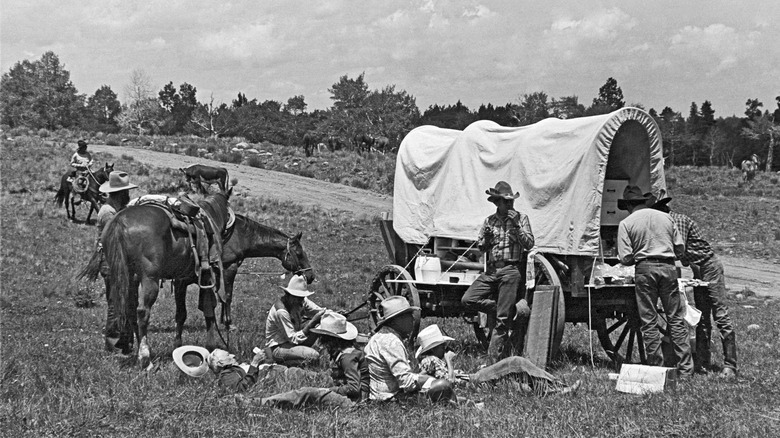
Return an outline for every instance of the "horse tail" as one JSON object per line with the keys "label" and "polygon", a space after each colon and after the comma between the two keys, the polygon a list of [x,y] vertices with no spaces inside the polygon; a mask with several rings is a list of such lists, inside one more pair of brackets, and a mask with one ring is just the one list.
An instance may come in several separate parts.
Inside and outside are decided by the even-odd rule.
{"label": "horse tail", "polygon": [[90,281],[95,281],[97,277],[100,272],[100,268],[102,256],[102,252],[100,249],[96,249],[93,253],[91,258],[88,263],[77,275],[77,279],[81,279],[85,278]]}
{"label": "horse tail", "polygon": [[107,225],[102,239],[105,243],[103,248],[106,260],[109,270],[109,297],[121,328],[125,327],[127,322],[128,307],[129,301],[129,268],[127,258],[126,224],[121,216],[113,218]]}
{"label": "horse tail", "polygon": [[67,195],[67,191],[65,186],[66,185],[61,183],[61,185],[58,191],[55,196],[54,200],[57,206],[60,207],[62,206],[65,200]]}

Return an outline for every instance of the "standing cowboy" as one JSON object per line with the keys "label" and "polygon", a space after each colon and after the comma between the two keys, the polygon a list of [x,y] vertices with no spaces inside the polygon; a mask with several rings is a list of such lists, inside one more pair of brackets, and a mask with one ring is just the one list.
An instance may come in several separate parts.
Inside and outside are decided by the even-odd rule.
{"label": "standing cowboy", "polygon": [[698,278],[708,283],[708,287],[694,287],[694,298],[696,307],[702,311],[702,317],[696,328],[696,350],[694,356],[694,365],[696,373],[706,373],[711,366],[711,317],[713,318],[721,335],[723,350],[723,368],[719,377],[730,379],[737,376],[737,355],[736,336],[725,298],[726,291],[723,266],[707,241],[703,238],[696,222],[688,216],[670,210],[668,203],[673,199],[669,196],[655,202],[653,195],[651,207],[670,215],[682,237],[685,244],[685,250],[680,259],[684,266],[690,266],[694,274],[694,278]]}
{"label": "standing cowboy", "polygon": [[[512,346],[508,344],[510,327],[515,316],[518,290],[522,287],[521,298],[525,299],[525,290],[520,269],[525,266],[528,251],[534,247],[534,236],[527,216],[513,209],[514,200],[519,197],[519,192],[513,192],[511,186],[506,181],[499,181],[495,187],[487,190],[488,200],[497,206],[496,213],[487,217],[483,223],[478,236],[477,244],[487,258],[487,271],[478,277],[462,296],[462,303],[466,308],[475,309],[490,315],[496,315],[496,324],[488,349],[489,360],[493,362],[510,355]],[[498,293],[497,299],[493,297]]]}
{"label": "standing cowboy", "polygon": [[664,362],[661,347],[661,337],[658,325],[658,315],[656,305],[660,297],[667,320],[675,355],[675,366],[682,375],[691,375],[693,370],[688,329],[684,320],[685,306],[678,289],[676,268],[674,263],[675,255],[684,252],[684,243],[671,217],[665,213],[646,207],[650,197],[644,194],[639,187],[631,185],[624,190],[623,198],[618,200],[618,209],[629,211],[629,216],[620,222],[618,229],[617,244],[620,262],[625,265],[635,265],[635,289],[637,308],[641,322],[641,330],[648,364],[654,366],[663,366]]}
{"label": "standing cowboy", "polygon": [[[129,191],[139,186],[130,183],[128,173],[121,171],[114,171],[109,174],[109,180],[100,186],[99,191],[108,195],[107,202],[99,209],[97,222],[98,234],[97,244],[100,248],[100,238],[105,227],[116,214],[127,206],[130,200]],[[105,333],[105,349],[110,352],[121,352],[126,355],[133,351],[133,331],[119,327],[118,320],[112,305],[112,301],[109,296],[110,285],[109,268],[103,255],[101,261],[100,272],[104,279],[106,288],[107,310]],[[134,316],[131,320],[135,320]]]}

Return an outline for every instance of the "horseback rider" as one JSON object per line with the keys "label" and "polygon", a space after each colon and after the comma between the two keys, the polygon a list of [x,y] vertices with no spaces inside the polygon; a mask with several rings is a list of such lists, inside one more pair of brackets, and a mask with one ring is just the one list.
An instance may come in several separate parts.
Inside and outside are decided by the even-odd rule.
{"label": "horseback rider", "polygon": [[[129,191],[139,186],[130,183],[128,173],[121,171],[112,171],[109,176],[109,180],[100,186],[99,191],[108,195],[107,202],[103,205],[98,213],[97,225],[98,231],[98,238],[97,245],[100,246],[100,238],[105,227],[116,214],[127,206],[130,200]],[[106,287],[107,311],[105,333],[105,347],[107,351],[128,354],[133,351],[133,331],[120,328],[109,295],[109,268],[103,255],[101,261],[100,272],[104,279]]]}
{"label": "horseback rider", "polygon": [[70,165],[74,169],[71,173],[71,177],[70,181],[73,185],[74,190],[76,194],[74,197],[74,205],[78,205],[81,201],[80,194],[84,192],[88,185],[85,173],[88,172],[94,161],[91,155],[87,150],[88,144],[83,140],[77,141],[78,147],[77,151],[71,156]]}

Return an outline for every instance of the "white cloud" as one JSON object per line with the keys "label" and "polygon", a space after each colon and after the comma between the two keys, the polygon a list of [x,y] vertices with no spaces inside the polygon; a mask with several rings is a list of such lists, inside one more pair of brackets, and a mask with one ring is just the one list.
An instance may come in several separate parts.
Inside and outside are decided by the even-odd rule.
{"label": "white cloud", "polygon": [[579,20],[574,20],[567,17],[559,19],[553,22],[546,34],[565,36],[576,40],[585,39],[610,40],[614,39],[623,31],[630,30],[636,26],[637,21],[618,8],[612,8],[610,9],[597,11]]}
{"label": "white cloud", "polygon": [[697,59],[702,61],[711,75],[734,66],[742,59],[754,56],[753,50],[757,45],[761,33],[757,31],[746,31],[741,33],[731,27],[718,23],[702,28],[694,26],[686,26],[670,38],[670,51],[687,59]]}
{"label": "white cloud", "polygon": [[269,24],[256,24],[252,25],[230,28],[208,33],[198,39],[198,47],[215,55],[223,55],[235,59],[243,59],[270,58],[283,51],[282,43],[275,38],[273,26]]}
{"label": "white cloud", "polygon": [[471,8],[466,8],[463,12],[462,16],[468,19],[477,19],[493,17],[497,14],[492,11],[487,7],[481,4],[478,4]]}

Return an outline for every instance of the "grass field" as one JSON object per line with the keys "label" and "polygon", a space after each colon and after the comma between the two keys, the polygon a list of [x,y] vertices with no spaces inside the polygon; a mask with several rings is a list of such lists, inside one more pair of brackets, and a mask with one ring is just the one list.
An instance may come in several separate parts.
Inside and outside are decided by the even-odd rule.
{"label": "grass field", "polygon": [[[585,327],[567,324],[561,356],[551,371],[570,382],[582,378],[584,386],[576,396],[539,398],[522,393],[514,382],[503,382],[493,389],[461,390],[459,395],[485,402],[485,409],[432,406],[423,401],[404,405],[370,405],[346,412],[313,409],[292,412],[238,406],[233,396],[215,387],[211,376],[201,380],[186,378],[172,365],[174,303],[167,284],[153,309],[150,333],[154,368],[141,372],[133,360],[104,354],[102,333],[105,311],[101,282],[90,284],[74,281],[73,274],[87,262],[97,232],[94,226],[70,222],[51,201],[71,151],[35,140],[3,142],[1,156],[1,310],[0,427],[1,436],[466,436],[623,437],[776,436],[780,422],[780,302],[755,298],[729,303],[737,329],[741,377],[735,382],[724,382],[713,376],[698,376],[681,384],[675,392],[645,396],[618,394],[606,376],[611,371],[594,335],[595,369],[589,365],[589,334]],[[230,200],[235,210],[289,233],[304,231],[303,241],[316,272],[314,301],[333,308],[350,308],[360,303],[374,275],[388,259],[375,223],[334,213],[301,208],[267,199],[238,197]],[[668,172],[677,210],[694,215],[725,252],[778,258],[778,185],[764,175],[750,187],[738,187],[733,172],[692,169]],[[287,280],[277,275],[239,275],[234,302],[234,320],[240,329],[230,335],[231,350],[248,359],[254,346],[262,344],[265,315]],[[130,170],[138,184],[150,191],[176,192],[181,183],[174,172],[142,166],[128,157],[96,157],[117,162],[116,167]],[[424,319],[423,324],[437,323],[456,339],[457,366],[469,370],[478,365],[477,346],[471,328],[458,319]],[[306,385],[320,386],[329,379],[324,376],[303,381],[278,380],[258,384],[249,395],[260,396]],[[205,340],[204,321],[190,292],[185,343],[202,344]],[[281,272],[277,260],[247,260],[242,272]],[[366,321],[359,321],[358,328],[367,333]],[[747,332],[749,324],[759,324],[759,330]],[[761,196],[750,194],[761,187]]]}

